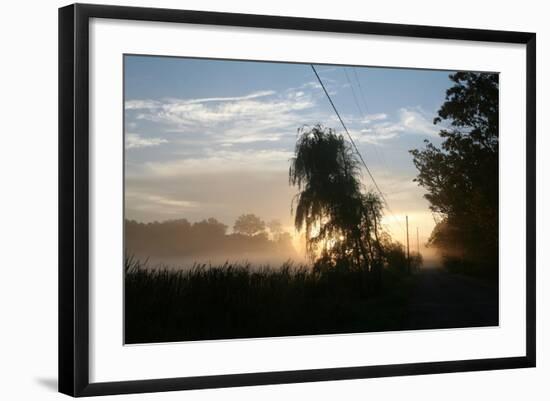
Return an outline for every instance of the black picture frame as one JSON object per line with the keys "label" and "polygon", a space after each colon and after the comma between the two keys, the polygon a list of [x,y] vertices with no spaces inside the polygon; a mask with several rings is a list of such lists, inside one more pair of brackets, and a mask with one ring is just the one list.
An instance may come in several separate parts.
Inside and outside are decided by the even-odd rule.
{"label": "black picture frame", "polygon": [[[536,266],[535,254],[536,234],[535,174],[536,112],[536,34],[532,33],[349,21],[179,10],[79,4],[59,8],[59,391],[72,396],[87,396],[274,384],[457,372],[535,367],[536,335],[535,294]],[[525,44],[526,48],[526,150],[527,154],[526,181],[526,352],[525,356],[515,357],[387,365],[205,376],[112,382],[89,383],[89,258],[89,141],[88,123],[89,97],[88,63],[89,59],[89,22],[91,18],[169,22],[212,25],[394,36]]]}

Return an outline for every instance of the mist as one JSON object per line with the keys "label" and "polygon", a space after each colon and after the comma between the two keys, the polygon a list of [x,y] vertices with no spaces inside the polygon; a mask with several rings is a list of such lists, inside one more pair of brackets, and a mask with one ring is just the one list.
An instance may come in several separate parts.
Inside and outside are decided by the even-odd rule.
{"label": "mist", "polygon": [[256,215],[243,215],[257,218],[260,226],[250,228],[246,226],[239,228],[246,233],[234,231],[228,234],[228,226],[214,218],[210,218],[192,223],[186,219],[172,220],[161,222],[143,223],[132,220],[125,220],[125,247],[127,255],[146,263],[148,268],[165,268],[186,270],[199,265],[208,267],[229,264],[245,265],[252,269],[267,267],[274,268],[288,261],[298,265],[306,263],[303,253],[297,250],[294,244],[294,239],[290,233],[284,231],[272,221],[270,230],[265,225]]}

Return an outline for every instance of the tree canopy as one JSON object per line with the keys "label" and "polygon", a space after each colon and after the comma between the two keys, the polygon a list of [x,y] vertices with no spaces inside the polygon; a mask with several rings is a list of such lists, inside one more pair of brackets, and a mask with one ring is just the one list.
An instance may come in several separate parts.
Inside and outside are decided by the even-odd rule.
{"label": "tree canopy", "polygon": [[331,129],[318,125],[311,128],[300,129],[289,172],[290,184],[297,186],[299,191],[294,200],[295,225],[298,231],[304,229],[306,238],[306,247],[311,257],[318,257],[323,266],[344,266],[361,269],[367,272],[379,272],[382,266],[379,236],[382,205],[377,195],[370,192],[364,193],[360,178],[360,165],[358,159],[350,145],[342,135],[338,135]]}
{"label": "tree canopy", "polygon": [[171,220],[160,222],[143,223],[132,220],[125,220],[125,247],[128,254],[143,258],[161,259],[194,258],[198,260],[211,259],[226,260],[244,255],[258,260],[258,255],[264,255],[266,260],[283,260],[297,255],[292,242],[292,236],[281,229],[276,238],[268,238],[266,234],[246,235],[239,233],[227,233],[227,226],[213,217],[192,223],[186,219]]}
{"label": "tree canopy", "polygon": [[257,235],[264,232],[266,227],[265,222],[257,216],[253,214],[243,214],[237,218],[234,224],[233,230],[234,232],[250,236]]}
{"label": "tree canopy", "polygon": [[416,182],[427,190],[426,198],[430,203],[430,207],[439,222],[431,235],[430,243],[437,247],[445,257],[458,259],[478,265],[495,268],[498,263],[498,192],[499,188],[498,173],[498,102],[499,86],[498,73],[459,72],[449,76],[453,83],[446,93],[446,99],[433,123],[440,124],[442,128],[439,134],[443,141],[440,147],[425,139],[425,149],[411,150],[413,161],[418,171]]}

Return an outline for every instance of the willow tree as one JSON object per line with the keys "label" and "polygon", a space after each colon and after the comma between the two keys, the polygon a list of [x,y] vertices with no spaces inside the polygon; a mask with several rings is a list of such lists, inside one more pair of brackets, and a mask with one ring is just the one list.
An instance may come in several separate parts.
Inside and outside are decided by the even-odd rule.
{"label": "willow tree", "polygon": [[348,266],[370,271],[376,268],[381,251],[378,235],[380,229],[381,203],[374,193],[363,193],[360,177],[361,172],[359,160],[346,140],[331,129],[318,125],[308,129],[304,128],[298,130],[298,137],[289,172],[290,184],[298,187],[299,191],[292,202],[295,215],[295,227],[299,232],[304,228],[308,255],[313,258],[322,258],[330,263],[344,263]]}

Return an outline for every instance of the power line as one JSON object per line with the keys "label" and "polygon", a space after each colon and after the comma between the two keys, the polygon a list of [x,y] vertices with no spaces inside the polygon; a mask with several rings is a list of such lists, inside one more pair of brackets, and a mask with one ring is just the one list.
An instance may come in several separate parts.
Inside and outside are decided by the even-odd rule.
{"label": "power line", "polygon": [[[361,108],[357,100],[357,96],[355,95],[355,91],[347,73],[346,67],[344,67],[344,71],[348,82],[351,88],[353,94],[354,100],[360,113],[366,122],[367,116],[368,108],[365,96],[355,67],[352,68],[356,82],[357,82],[358,88],[365,107],[365,111]],[[378,147],[375,141],[372,145],[377,157],[386,169],[388,169],[388,167],[384,156],[382,150],[378,151]],[[386,205],[394,221],[403,229],[401,223],[393,213],[388,204],[386,202]]]}
{"label": "power line", "polygon": [[344,72],[349,85],[352,91],[354,101],[362,117],[364,117],[363,109],[361,107],[359,103],[354,89],[348,74],[347,71],[346,67],[344,67]]}
{"label": "power line", "polygon": [[370,177],[385,203],[387,203],[385,198],[376,181],[370,171],[358,149],[354,141],[345,124],[333,102],[330,96],[318,74],[314,66],[312,64],[311,66],[329,101],[337,116],[341,123],[351,142],[361,161]]}
{"label": "power line", "polygon": [[[347,80],[352,92],[354,101],[356,105],[361,117],[366,121],[367,120],[366,113],[361,106],[352,83],[347,72],[347,68],[345,66],[344,68],[344,72]],[[380,163],[384,164],[381,157],[375,144],[373,144],[372,148],[373,148],[378,159]],[[360,87],[359,81],[357,79],[357,75],[355,72],[355,77],[358,83],[359,87]],[[360,95],[363,95],[362,91]],[[363,98],[364,100],[364,95]],[[366,107],[366,102],[365,105]]]}
{"label": "power line", "polygon": [[[367,119],[367,114],[369,109],[363,89],[358,75],[355,67],[351,67],[354,73],[355,79],[358,85],[360,94],[363,101],[365,113],[364,114],[364,118]],[[382,162],[387,169],[386,157],[385,159],[384,153],[383,153],[381,147],[380,150],[380,154],[378,151],[378,145],[375,140],[372,144],[377,154],[381,156]]]}
{"label": "power line", "polygon": [[397,219],[393,213],[384,195],[367,165],[357,147],[343,120],[340,115],[327,90],[325,86],[315,68],[313,64],[310,65],[319,82],[331,105],[334,110],[352,145],[360,159],[373,183],[375,187],[379,193],[386,206],[388,210],[402,228],[401,223]]}
{"label": "power line", "polygon": [[355,67],[352,68],[354,69],[352,69],[354,73],[355,79],[357,81],[359,88],[360,93],[365,107],[365,110],[368,110],[367,101],[366,103],[366,98],[364,95],[360,81]]}

